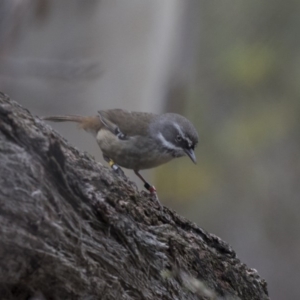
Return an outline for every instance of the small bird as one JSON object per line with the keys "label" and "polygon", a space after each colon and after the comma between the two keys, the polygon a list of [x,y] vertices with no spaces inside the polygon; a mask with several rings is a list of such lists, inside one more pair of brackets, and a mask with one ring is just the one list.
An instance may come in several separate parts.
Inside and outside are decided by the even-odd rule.
{"label": "small bird", "polygon": [[141,170],[153,168],[168,162],[174,158],[181,157],[187,155],[196,164],[196,158],[194,150],[198,142],[198,134],[191,122],[181,115],[173,113],[166,113],[159,115],[142,112],[133,112],[120,109],[112,109],[98,111],[98,115],[85,117],[75,115],[55,116],[41,117],[45,120],[57,122],[63,122],[67,121],[79,123],[79,126],[86,131],[92,133],[96,139],[105,159],[113,169],[118,169],[118,166],[134,170],[135,174],[142,180],[146,189],[152,193],[156,194],[156,189],[145,180],[139,172]]}

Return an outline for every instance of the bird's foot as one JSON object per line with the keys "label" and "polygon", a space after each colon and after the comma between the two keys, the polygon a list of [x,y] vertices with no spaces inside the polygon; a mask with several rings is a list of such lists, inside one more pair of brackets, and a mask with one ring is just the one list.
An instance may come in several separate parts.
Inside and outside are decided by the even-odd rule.
{"label": "bird's foot", "polygon": [[156,194],[156,188],[155,187],[150,185],[150,184],[146,182],[144,185],[144,186],[150,193],[151,194]]}
{"label": "bird's foot", "polygon": [[146,182],[144,185],[144,186],[150,193],[150,194],[155,201],[159,204],[161,210],[163,207],[159,199],[157,194],[156,189],[155,187],[150,185],[150,184]]}
{"label": "bird's foot", "polygon": [[108,162],[109,165],[112,169],[114,171],[119,175],[125,176],[123,175],[125,175],[122,169],[116,164],[114,162],[112,159],[109,159]]}

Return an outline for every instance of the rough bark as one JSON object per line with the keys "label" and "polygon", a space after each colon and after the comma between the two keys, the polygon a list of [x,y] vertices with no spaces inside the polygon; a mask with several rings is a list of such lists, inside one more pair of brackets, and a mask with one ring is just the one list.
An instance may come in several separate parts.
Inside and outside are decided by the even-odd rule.
{"label": "rough bark", "polygon": [[90,157],[71,146],[49,126],[38,118],[34,118],[30,113],[4,94],[0,93],[0,232],[0,299],[183,299],[269,299],[265,281],[259,277],[256,271],[242,264],[231,247],[217,237],[203,230],[166,207],[162,209],[148,194],[137,190],[134,184],[125,177],[96,162]]}

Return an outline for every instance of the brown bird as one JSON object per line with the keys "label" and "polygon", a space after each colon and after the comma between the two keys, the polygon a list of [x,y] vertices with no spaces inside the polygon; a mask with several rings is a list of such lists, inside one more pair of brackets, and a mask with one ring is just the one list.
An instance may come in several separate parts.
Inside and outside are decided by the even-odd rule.
{"label": "brown bird", "polygon": [[196,159],[194,149],[198,142],[198,135],[196,130],[189,120],[182,116],[174,113],[167,113],[159,115],[142,112],[132,112],[120,109],[107,110],[99,111],[97,116],[90,116],[86,117],[73,115],[44,117],[42,119],[57,122],[63,122],[67,121],[79,123],[80,127],[86,131],[92,133],[102,151],[104,159],[109,162],[110,166],[116,169],[117,165],[125,168],[134,170],[135,174],[143,181],[145,188],[152,193],[156,192],[155,188],[144,179],[138,171],[152,168],[168,162],[174,158],[187,155],[196,164]]}

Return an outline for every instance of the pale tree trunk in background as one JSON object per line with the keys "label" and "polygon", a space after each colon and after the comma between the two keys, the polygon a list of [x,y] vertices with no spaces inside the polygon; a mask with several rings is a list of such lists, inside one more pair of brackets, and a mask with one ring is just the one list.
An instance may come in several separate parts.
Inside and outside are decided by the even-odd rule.
{"label": "pale tree trunk in background", "polygon": [[[186,74],[187,70],[186,66],[190,67],[191,55],[183,50],[190,41],[191,36],[195,37],[192,29],[196,27],[191,24],[190,13],[193,9],[192,1],[167,0],[140,1],[136,0],[120,1],[111,1],[107,0],[88,2],[70,0],[38,1],[40,8],[25,1],[21,3],[12,0],[2,2],[2,13],[8,12],[7,19],[1,25],[8,28],[8,33],[2,28],[2,41],[6,49],[2,54],[0,67],[1,87],[13,93],[15,97],[23,96],[22,101],[29,103],[36,111],[43,112],[45,107],[53,112],[69,112],[70,108],[74,111],[89,113],[95,109],[111,107],[119,107],[157,112],[161,112],[165,106],[165,97],[168,92],[170,81],[174,81],[174,70]],[[98,68],[84,68],[84,63],[91,67],[93,61]]]}

